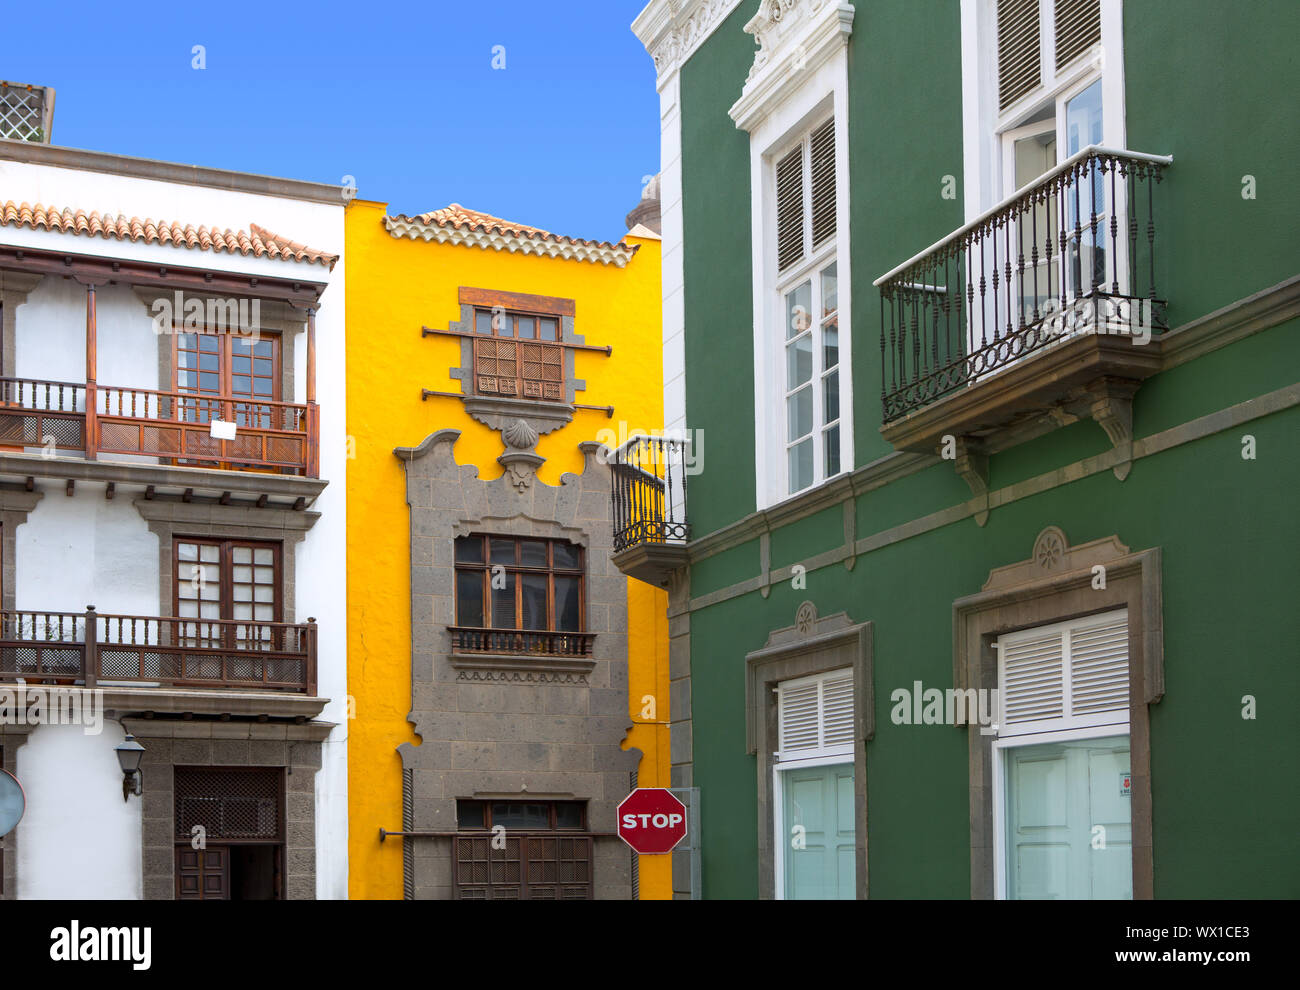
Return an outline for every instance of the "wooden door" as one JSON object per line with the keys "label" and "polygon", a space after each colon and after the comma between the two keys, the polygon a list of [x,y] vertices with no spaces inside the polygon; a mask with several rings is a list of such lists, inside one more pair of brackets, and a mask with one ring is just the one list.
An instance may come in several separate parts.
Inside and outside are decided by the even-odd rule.
{"label": "wooden door", "polygon": [[229,848],[222,846],[215,846],[197,850],[187,846],[177,846],[175,866],[176,882],[176,899],[230,900],[230,875]]}

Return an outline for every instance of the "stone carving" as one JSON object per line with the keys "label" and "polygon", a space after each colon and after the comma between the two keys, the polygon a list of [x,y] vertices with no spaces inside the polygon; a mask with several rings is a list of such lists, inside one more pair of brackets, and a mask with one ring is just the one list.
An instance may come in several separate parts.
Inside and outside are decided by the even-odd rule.
{"label": "stone carving", "polygon": [[539,440],[539,434],[523,419],[516,419],[502,430],[502,437],[508,448],[519,450],[531,450]]}
{"label": "stone carving", "polygon": [[1048,571],[1059,569],[1063,563],[1065,551],[1068,544],[1065,535],[1062,530],[1055,526],[1049,526],[1040,533],[1035,542],[1032,558],[1041,569]]}
{"label": "stone carving", "polygon": [[795,624],[800,635],[807,635],[811,633],[816,623],[818,614],[815,604],[810,601],[805,601],[798,607]]}
{"label": "stone carving", "polygon": [[679,0],[670,0],[669,8],[673,25],[660,42],[650,49],[657,75],[662,76],[676,69],[713,28],[735,5],[735,0],[705,0],[695,5],[696,9],[679,23],[683,5]]}

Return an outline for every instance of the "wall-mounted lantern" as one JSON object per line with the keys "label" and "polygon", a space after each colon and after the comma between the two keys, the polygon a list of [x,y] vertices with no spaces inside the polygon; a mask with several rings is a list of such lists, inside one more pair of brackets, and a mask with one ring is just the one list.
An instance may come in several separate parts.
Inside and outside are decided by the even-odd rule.
{"label": "wall-mounted lantern", "polygon": [[140,765],[145,748],[128,732],[123,743],[116,747],[116,752],[123,775],[123,793],[124,801],[128,800],[131,793],[141,797],[143,789],[143,774]]}

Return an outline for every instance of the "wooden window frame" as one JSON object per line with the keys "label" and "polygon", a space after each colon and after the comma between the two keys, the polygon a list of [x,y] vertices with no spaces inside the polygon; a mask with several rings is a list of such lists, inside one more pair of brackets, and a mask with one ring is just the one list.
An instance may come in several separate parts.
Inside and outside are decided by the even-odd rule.
{"label": "wooden window frame", "polygon": [[[269,340],[272,344],[272,395],[263,397],[253,394],[236,396],[233,391],[233,340],[237,338],[257,342],[246,335],[206,326],[192,327],[173,325],[171,356],[171,391],[215,398],[273,402],[282,402],[283,350],[283,335],[278,331],[259,331],[257,340]],[[179,382],[180,369],[178,363],[180,337],[190,334],[219,337],[222,342],[219,354],[219,390],[215,393],[202,392],[196,387],[181,386]],[[195,375],[200,373],[198,369],[194,369]]]}
{"label": "wooden window frame", "polygon": [[[471,833],[483,831],[491,831],[495,826],[492,817],[492,804],[497,803],[520,804],[542,804],[547,806],[549,822],[545,829],[512,829],[516,831],[546,831],[562,834],[586,832],[588,823],[588,802],[573,800],[532,800],[480,798],[457,799],[456,805],[457,827],[458,831]],[[484,824],[480,826],[460,826],[460,806],[465,803],[475,803],[482,806]],[[561,804],[571,804],[580,807],[581,817],[580,824],[575,827],[560,827],[557,823],[557,807]]]}
{"label": "wooden window frame", "polygon": [[[555,313],[532,309],[509,309],[500,305],[490,306],[478,303],[473,310],[473,339],[474,381],[476,394],[545,402],[563,403],[566,397],[565,350],[562,317]],[[489,341],[514,343],[514,375],[506,375],[496,372],[487,374],[480,370],[482,360],[501,360],[494,355],[490,358],[484,354],[484,343]],[[523,347],[538,347],[543,366],[554,366],[558,372],[558,380],[525,376]],[[535,337],[520,337],[519,324],[522,319],[535,320]],[[540,335],[540,320],[550,320],[555,326],[555,339],[543,339]],[[488,316],[492,333],[483,333],[477,328],[481,316]],[[511,332],[507,334],[499,323],[504,315]],[[508,389],[500,386],[504,382],[511,383]],[[529,394],[531,384],[536,394]],[[555,394],[547,395],[548,387]],[[489,381],[496,387],[486,387]]]}
{"label": "wooden window frame", "polygon": [[175,535],[172,540],[172,615],[179,617],[180,591],[181,586],[179,548],[184,542],[199,545],[216,545],[220,547],[218,566],[220,575],[219,602],[222,620],[234,620],[233,615],[225,614],[233,611],[234,605],[230,553],[235,546],[272,550],[274,571],[273,586],[276,593],[274,604],[274,618],[266,621],[280,623],[284,621],[284,544],[277,541],[237,539],[207,536]]}
{"label": "wooden window frame", "polygon": [[[454,574],[453,591],[457,626],[499,631],[573,633],[585,633],[587,624],[586,599],[586,579],[587,561],[585,547],[567,540],[543,537],[523,537],[476,533],[456,538],[453,545]],[[524,629],[518,625],[522,620],[522,582],[518,576],[529,575],[547,575],[547,627],[543,629]],[[514,591],[514,609],[516,625],[510,628],[493,626],[492,621],[492,568],[501,565],[507,574],[516,576]],[[561,630],[556,628],[555,601],[555,580],[556,576],[578,578],[579,618],[577,630]],[[459,613],[459,575],[463,572],[481,572],[481,589],[483,597],[483,626],[466,626]],[[547,545],[547,565],[543,567],[522,564],[522,542],[541,542]],[[481,540],[483,563],[455,561],[455,548],[460,541]],[[491,560],[491,540],[509,540],[513,542],[515,563],[499,565]],[[554,546],[561,543],[571,546],[577,551],[579,562],[577,568],[558,568],[555,564]]]}

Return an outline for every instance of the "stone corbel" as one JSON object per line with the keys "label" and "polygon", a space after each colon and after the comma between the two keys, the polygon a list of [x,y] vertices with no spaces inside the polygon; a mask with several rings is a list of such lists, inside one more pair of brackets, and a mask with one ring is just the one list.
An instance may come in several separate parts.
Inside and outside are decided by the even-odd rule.
{"label": "stone corbel", "polygon": [[956,442],[954,464],[958,475],[967,483],[979,505],[975,514],[975,520],[982,528],[986,523],[989,515],[988,496],[988,456],[977,444],[967,437],[957,437]]}
{"label": "stone corbel", "polygon": [[1120,454],[1120,461],[1113,468],[1114,476],[1121,481],[1126,480],[1132,465],[1132,399],[1140,383],[1119,379],[1102,379],[1088,388],[1090,398],[1089,415],[1101,426],[1115,450]]}

